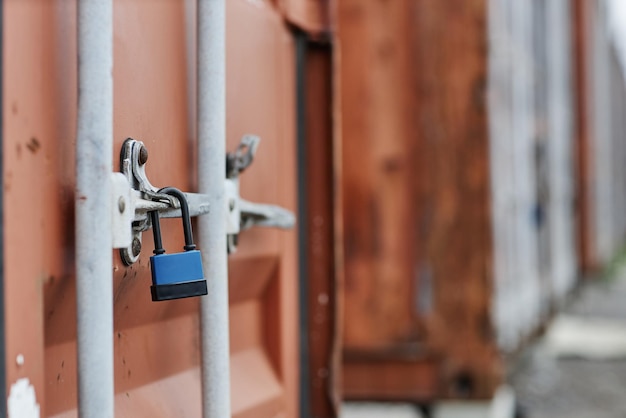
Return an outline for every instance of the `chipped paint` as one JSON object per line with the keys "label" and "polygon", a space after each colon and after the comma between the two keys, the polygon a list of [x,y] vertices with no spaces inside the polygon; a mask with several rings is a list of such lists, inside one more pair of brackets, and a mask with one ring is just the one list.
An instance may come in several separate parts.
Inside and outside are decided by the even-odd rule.
{"label": "chipped paint", "polygon": [[8,418],[40,418],[40,407],[36,400],[35,391],[28,378],[22,378],[12,385],[8,399]]}

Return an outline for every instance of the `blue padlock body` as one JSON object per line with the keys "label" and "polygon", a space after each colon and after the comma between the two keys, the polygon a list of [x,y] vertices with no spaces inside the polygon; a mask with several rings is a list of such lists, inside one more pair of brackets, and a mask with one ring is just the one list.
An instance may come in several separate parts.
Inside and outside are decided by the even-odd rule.
{"label": "blue padlock body", "polygon": [[150,263],[152,275],[152,282],[154,286],[184,283],[193,281],[204,280],[204,277],[200,250],[192,250],[178,253],[154,255],[150,257]]}

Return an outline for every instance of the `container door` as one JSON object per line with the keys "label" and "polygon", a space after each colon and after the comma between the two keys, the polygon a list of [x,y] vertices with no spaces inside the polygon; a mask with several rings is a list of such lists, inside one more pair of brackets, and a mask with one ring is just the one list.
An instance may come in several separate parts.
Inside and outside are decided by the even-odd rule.
{"label": "container door", "polygon": [[425,403],[441,397],[490,397],[501,376],[490,314],[493,294],[493,254],[490,198],[487,84],[489,65],[486,47],[489,25],[487,0],[461,3],[399,0],[392,2],[345,0],[337,3],[335,61],[337,156],[339,211],[342,258],[336,261],[343,280],[344,300],[343,394],[350,399],[406,400]]}
{"label": "container door", "polygon": [[[21,378],[27,378],[41,407],[42,416],[76,416],[76,317],[74,255],[74,154],[76,123],[76,1],[5,1],[4,98],[4,146],[6,267],[7,377],[9,388]],[[132,0],[114,1],[114,127],[116,156],[127,136],[143,141],[148,149],[147,176],[155,186],[174,186],[186,191],[195,191],[195,2],[147,2]],[[256,228],[241,233],[238,251],[230,257],[231,387],[234,418],[297,417],[297,245],[295,232]],[[294,211],[296,204],[294,39],[279,14],[267,2],[228,1],[227,123],[228,149],[234,150],[243,134],[253,133],[263,138],[253,164],[241,177],[241,195],[248,200],[279,205]],[[150,273],[148,262],[152,249],[151,233],[146,233],[139,262],[127,268],[116,253],[112,267],[114,292],[115,404],[117,417],[197,417],[201,414],[198,298],[156,303],[150,300]],[[163,238],[167,249],[183,248],[179,220],[162,220]]]}

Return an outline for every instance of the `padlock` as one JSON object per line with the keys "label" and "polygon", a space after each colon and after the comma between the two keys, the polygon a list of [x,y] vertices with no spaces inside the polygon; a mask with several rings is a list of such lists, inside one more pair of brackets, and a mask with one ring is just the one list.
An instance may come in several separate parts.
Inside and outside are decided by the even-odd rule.
{"label": "padlock", "polygon": [[152,275],[152,281],[151,292],[153,301],[160,301],[206,295],[207,291],[207,284],[204,276],[200,251],[196,250],[193,240],[188,204],[185,195],[178,189],[171,187],[166,187],[157,192],[176,197],[180,202],[185,241],[184,252],[180,253],[165,254],[162,243],[158,210],[150,212],[155,246],[154,255],[150,257],[150,264]]}

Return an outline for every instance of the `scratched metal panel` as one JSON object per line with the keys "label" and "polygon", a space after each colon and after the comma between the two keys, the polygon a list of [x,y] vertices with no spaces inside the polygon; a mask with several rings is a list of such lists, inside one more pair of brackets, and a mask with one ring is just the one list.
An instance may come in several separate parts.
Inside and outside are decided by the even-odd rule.
{"label": "scratched metal panel", "polygon": [[508,0],[493,0],[491,4],[490,108],[492,186],[495,250],[494,258],[496,287],[493,305],[493,317],[501,347],[506,350],[513,349],[545,319],[555,303],[559,304],[574,285],[577,277],[577,263],[575,247],[574,176],[574,147],[571,36],[572,10],[570,0],[519,2]]}
{"label": "scratched metal panel", "polygon": [[619,249],[623,239],[623,229],[619,227],[624,208],[620,206],[623,182],[618,174],[623,161],[616,158],[619,154],[620,145],[624,139],[620,135],[615,119],[624,118],[615,112],[619,93],[619,84],[615,84],[613,72],[617,72],[615,58],[607,23],[608,11],[603,2],[597,2],[594,6],[589,8],[592,12],[591,49],[590,84],[592,105],[590,109],[591,123],[591,180],[592,184],[591,205],[591,232],[590,236],[594,243],[597,258],[602,265],[608,263]]}
{"label": "scratched metal panel", "polygon": [[546,146],[548,167],[547,173],[548,197],[546,220],[548,229],[549,255],[548,277],[550,285],[548,289],[553,300],[560,301],[573,286],[577,276],[577,265],[575,249],[574,174],[574,163],[573,94],[572,89],[571,22],[573,17],[570,0],[542,1],[546,7],[547,20],[545,42],[547,46],[547,136]]}
{"label": "scratched metal panel", "polygon": [[544,310],[550,305],[551,293],[551,269],[554,253],[551,247],[551,220],[550,211],[552,200],[551,186],[550,181],[553,169],[550,159],[552,153],[550,147],[552,143],[550,136],[550,99],[551,83],[549,46],[547,40],[552,23],[548,14],[546,0],[533,0],[533,44],[534,92],[534,126],[536,182],[537,194],[536,219],[538,260],[541,290],[541,305]]}
{"label": "scratched metal panel", "polygon": [[626,110],[626,81],[624,75],[624,69],[620,60],[618,52],[616,48],[612,48],[610,56],[611,86],[611,102],[610,107],[611,111],[612,135],[611,141],[613,150],[611,154],[613,171],[612,172],[613,193],[614,201],[613,236],[614,250],[618,252],[623,248],[626,236],[626,163],[626,118],[624,117]]}
{"label": "scratched metal panel", "polygon": [[490,5],[489,110],[494,251],[495,291],[492,300],[492,314],[499,344],[503,349],[514,349],[523,337],[529,334],[539,323],[541,311],[541,288],[537,244],[537,198],[535,156],[533,45],[533,3],[510,0],[491,0]]}

